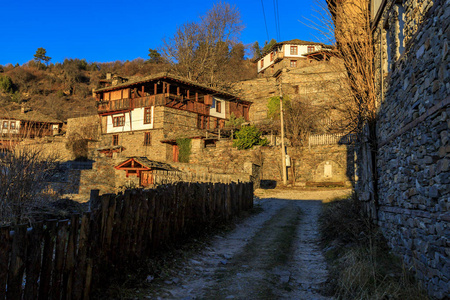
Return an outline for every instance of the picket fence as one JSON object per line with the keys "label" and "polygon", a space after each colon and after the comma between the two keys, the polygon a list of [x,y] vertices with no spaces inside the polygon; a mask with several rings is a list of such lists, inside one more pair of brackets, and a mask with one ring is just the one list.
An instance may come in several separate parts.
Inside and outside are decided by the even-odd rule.
{"label": "picket fence", "polygon": [[32,224],[31,229],[26,225],[0,227],[0,299],[89,299],[93,291],[100,286],[101,279],[107,277],[113,272],[120,272],[141,261],[149,258],[160,250],[180,239],[202,231],[205,227],[229,221],[232,217],[253,207],[253,190],[252,183],[234,183],[228,184],[214,183],[178,183],[173,185],[161,186],[152,190],[130,190],[118,195],[108,194],[100,196],[91,212],[71,216],[70,220],[48,220]]}

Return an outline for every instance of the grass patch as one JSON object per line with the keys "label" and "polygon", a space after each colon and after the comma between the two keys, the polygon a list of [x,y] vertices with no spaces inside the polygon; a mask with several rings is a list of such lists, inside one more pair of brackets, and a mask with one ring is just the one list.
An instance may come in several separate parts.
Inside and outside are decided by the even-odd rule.
{"label": "grass patch", "polygon": [[428,299],[427,295],[420,287],[411,274],[410,270],[405,269],[401,260],[392,254],[377,226],[372,223],[368,217],[363,214],[360,201],[353,198],[347,197],[324,204],[324,209],[320,217],[320,228],[325,256],[329,264],[331,277],[330,292],[340,299]]}

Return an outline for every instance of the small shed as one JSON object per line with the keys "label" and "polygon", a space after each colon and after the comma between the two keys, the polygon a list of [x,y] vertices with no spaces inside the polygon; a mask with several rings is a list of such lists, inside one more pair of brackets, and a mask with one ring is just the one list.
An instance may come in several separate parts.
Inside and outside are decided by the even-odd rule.
{"label": "small shed", "polygon": [[131,157],[126,160],[113,168],[117,170],[122,170],[126,172],[126,177],[132,176],[136,176],[139,178],[140,186],[147,186],[153,184],[153,170],[159,170],[174,171],[178,170],[166,163],[150,160],[146,157]]}

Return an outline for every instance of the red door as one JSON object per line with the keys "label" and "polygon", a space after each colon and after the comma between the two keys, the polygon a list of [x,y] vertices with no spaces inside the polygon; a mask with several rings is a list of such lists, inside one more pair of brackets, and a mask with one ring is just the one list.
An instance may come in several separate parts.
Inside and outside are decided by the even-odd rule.
{"label": "red door", "polygon": [[178,145],[173,145],[173,162],[179,162],[178,158],[179,156],[179,150]]}

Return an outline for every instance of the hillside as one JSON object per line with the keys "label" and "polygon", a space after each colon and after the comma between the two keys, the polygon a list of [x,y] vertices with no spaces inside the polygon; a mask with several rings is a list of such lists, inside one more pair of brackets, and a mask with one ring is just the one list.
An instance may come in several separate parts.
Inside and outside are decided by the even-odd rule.
{"label": "hillside", "polygon": [[[92,90],[98,88],[101,80],[106,78],[106,73],[113,73],[124,77],[139,76],[147,76],[152,74],[171,70],[171,65],[164,63],[153,63],[140,59],[123,62],[119,61],[106,63],[89,63],[82,59],[67,59],[62,63],[51,64],[47,66],[31,61],[21,66],[0,66],[0,101],[1,113],[19,108],[25,104],[35,110],[52,117],[64,121],[70,118],[88,115],[96,113],[96,107],[92,94]],[[239,68],[234,69],[232,76],[228,76],[230,81],[248,79],[256,77],[256,69],[250,60],[241,60]],[[228,85],[227,81],[221,84]]]}

